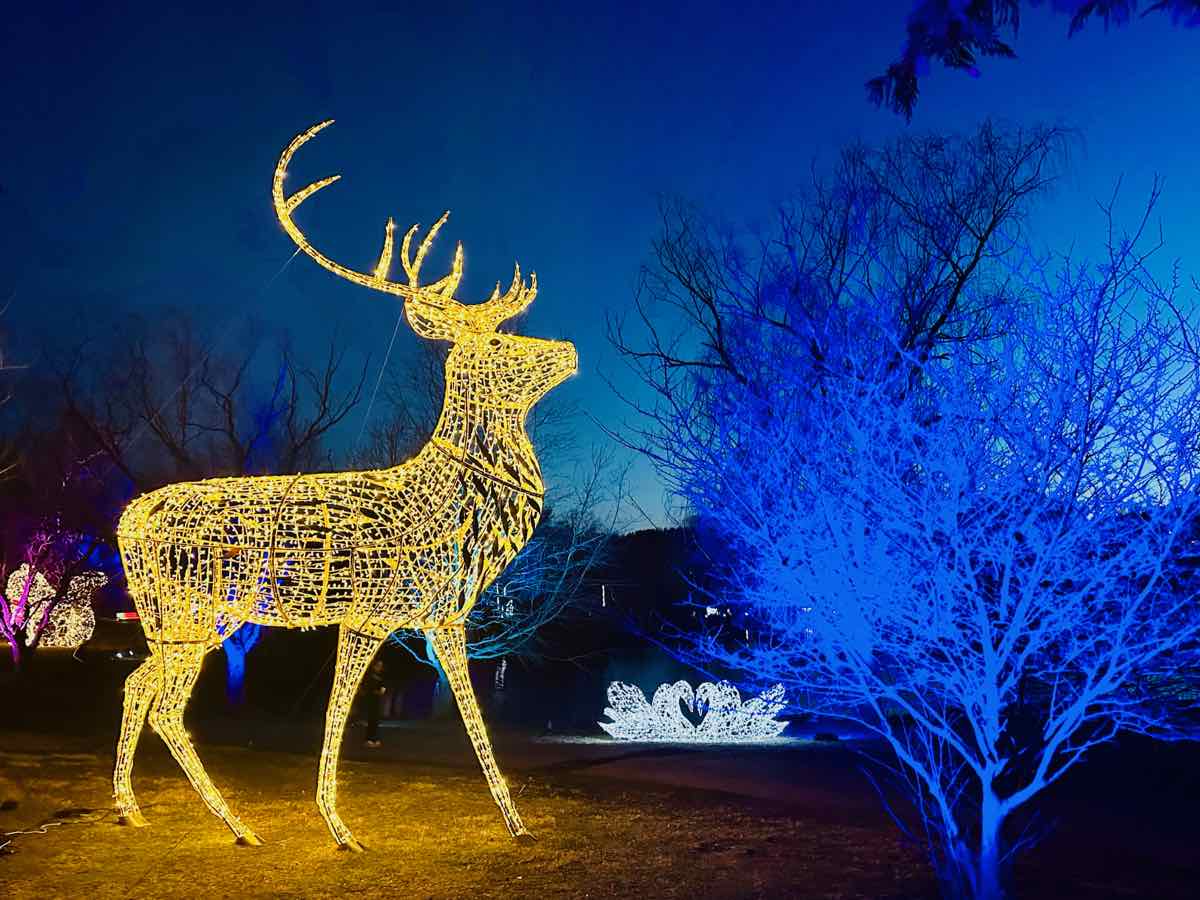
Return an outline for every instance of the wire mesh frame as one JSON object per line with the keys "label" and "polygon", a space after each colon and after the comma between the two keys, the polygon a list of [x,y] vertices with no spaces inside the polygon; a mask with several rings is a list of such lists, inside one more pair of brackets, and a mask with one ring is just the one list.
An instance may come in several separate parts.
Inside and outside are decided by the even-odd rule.
{"label": "wire mesh frame", "polygon": [[150,656],[127,680],[114,777],[114,797],[121,822],[145,825],[131,785],[133,759],[142,724],[150,721],[208,807],[247,845],[261,841],[228,807],[202,766],[183,727],[183,712],[205,655],[247,622],[287,627],[340,626],[337,658],[318,776],[317,804],[339,846],[362,849],[336,812],[336,772],[346,720],[361,679],[382,641],[396,629],[420,629],[426,633],[447,675],[488,785],[511,835],[527,835],[494,757],[468,674],[464,623],[478,597],[521,550],[541,516],[544,491],[538,463],[524,426],[528,412],[540,397],[576,370],[573,345],[497,332],[497,326],[526,307],[536,294],[536,277],[527,286],[517,269],[511,288],[481,304],[465,305],[452,298],[463,268],[460,243],[449,275],[430,285],[420,285],[419,268],[446,215],[435,223],[414,253],[409,249],[416,226],[404,236],[400,252],[408,284],[389,281],[394,227],[389,219],[379,264],[370,275],[333,263],[312,246],[290,217],[299,203],[337,178],[323,179],[286,198],[282,189],[286,167],[296,149],[330,123],[322,123],[297,136],[281,156],[272,186],[276,213],[287,234],[317,263],[354,283],[404,297],[407,320],[421,337],[449,341],[442,414],[431,440],[408,463],[380,470],[217,479],[170,485],[133,500],[120,519],[118,538],[128,581],[150,648]]}

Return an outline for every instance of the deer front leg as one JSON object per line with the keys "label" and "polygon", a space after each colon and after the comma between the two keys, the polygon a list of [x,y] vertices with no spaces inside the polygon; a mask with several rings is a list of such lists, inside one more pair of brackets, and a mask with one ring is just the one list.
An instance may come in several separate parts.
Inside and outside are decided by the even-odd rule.
{"label": "deer front leg", "polygon": [[512,800],[506,783],[498,768],[469,677],[465,639],[465,628],[459,625],[426,631],[427,635],[433,646],[451,684],[460,712],[493,797],[500,809],[510,835],[523,842],[534,841],[533,836],[524,826]]}
{"label": "deer front leg", "polygon": [[161,681],[155,706],[150,710],[148,718],[150,724],[159,734],[197,792],[212,812],[220,818],[235,835],[238,844],[248,846],[261,846],[262,840],[232,813],[209,777],[197,755],[184,726],[183,717],[186,705],[201,668],[203,658],[208,648],[201,643],[171,645],[162,644],[152,650],[155,659],[159,660]]}
{"label": "deer front leg", "polygon": [[136,670],[127,677],[124,688],[124,705],[120,736],[118,740],[114,770],[114,795],[119,824],[142,827],[147,823],[138,806],[131,784],[131,775],[136,748],[151,704],[157,696],[160,686],[158,678],[158,664],[152,656],[140,664]]}
{"label": "deer front leg", "polygon": [[325,734],[320,763],[317,792],[317,805],[340,849],[360,852],[364,849],[339,817],[336,810],[336,775],[345,726],[353,699],[363,676],[383,639],[353,630],[343,625],[340,629],[334,682],[327,711]]}

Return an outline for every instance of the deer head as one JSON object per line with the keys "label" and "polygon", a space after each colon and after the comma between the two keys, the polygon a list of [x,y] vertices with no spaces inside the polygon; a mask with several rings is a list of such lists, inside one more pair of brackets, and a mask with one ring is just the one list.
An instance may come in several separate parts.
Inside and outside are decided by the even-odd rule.
{"label": "deer head", "polygon": [[393,254],[394,222],[389,218],[386,224],[382,252],[372,273],[360,272],[335,262],[316,249],[292,220],[292,213],[307,198],[341,178],[335,175],[316,181],[285,198],[283,184],[289,162],[298,149],[334,121],[326,120],[297,135],[280,156],[273,178],[273,200],[278,220],[297,246],[322,267],[345,279],[371,289],[404,297],[404,312],[412,329],[423,338],[448,341],[453,345],[446,364],[448,397],[469,385],[472,395],[488,397],[489,405],[527,412],[540,397],[577,370],[577,355],[570,342],[545,340],[497,332],[499,326],[525,309],[537,294],[537,279],[533,273],[526,284],[516,264],[511,286],[502,294],[499,281],[490,298],[481,304],[466,305],[453,298],[463,271],[463,246],[458,242],[449,274],[434,283],[422,285],[419,278],[420,269],[434,239],[448,218],[448,211],[432,226],[413,253],[411,245],[419,226],[413,225],[401,239],[401,261],[408,283],[388,279]]}

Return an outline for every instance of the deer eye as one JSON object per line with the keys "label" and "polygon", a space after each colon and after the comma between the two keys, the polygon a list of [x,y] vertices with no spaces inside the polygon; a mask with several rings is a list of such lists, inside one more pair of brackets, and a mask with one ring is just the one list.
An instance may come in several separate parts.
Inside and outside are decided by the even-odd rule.
{"label": "deer eye", "polygon": [[502,341],[498,338],[493,338],[489,341],[489,345],[493,348],[500,348]]}

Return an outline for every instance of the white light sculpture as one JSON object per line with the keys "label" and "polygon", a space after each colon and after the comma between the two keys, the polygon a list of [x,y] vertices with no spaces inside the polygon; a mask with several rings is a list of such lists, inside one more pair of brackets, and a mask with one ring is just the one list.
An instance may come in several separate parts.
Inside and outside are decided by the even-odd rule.
{"label": "white light sculpture", "polygon": [[786,705],[783,686],[779,684],[743,703],[738,689],[729,682],[704,683],[694,690],[688,682],[681,680],[673,684],[665,683],[656,690],[652,701],[648,703],[642,690],[635,685],[614,681],[608,688],[609,707],[603,712],[613,721],[597,723],[613,737],[625,741],[711,743],[739,743],[763,741],[779,737],[788,723],[774,718]]}
{"label": "white light sculpture", "polygon": [[[34,571],[29,589],[25,617],[25,646],[73,648],[80,646],[92,636],[96,621],[91,601],[92,595],[107,582],[107,576],[98,572],[83,573],[72,578],[65,597],[55,604],[56,591],[42,573]],[[29,564],[23,564],[12,572],[7,584],[8,596],[18,597],[30,575]],[[49,604],[54,604],[43,625],[42,621]]]}
{"label": "white light sculpture", "polygon": [[40,611],[42,604],[54,596],[55,590],[40,571],[33,571],[31,580],[31,567],[24,562],[11,573],[6,585],[6,594],[15,602],[21,596],[23,591],[28,590],[25,615],[17,624],[33,620],[31,613],[36,606]]}
{"label": "white light sculpture", "polygon": [[[96,621],[91,599],[94,592],[107,584],[107,576],[102,573],[91,572],[74,577],[69,584],[67,596],[52,609],[38,637],[40,646],[71,648],[79,647],[93,636]],[[30,610],[34,621],[39,621],[44,611],[40,607]],[[32,643],[34,636],[31,628],[27,633],[27,643]]]}

